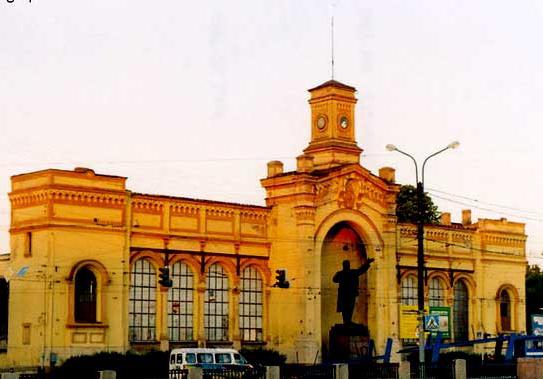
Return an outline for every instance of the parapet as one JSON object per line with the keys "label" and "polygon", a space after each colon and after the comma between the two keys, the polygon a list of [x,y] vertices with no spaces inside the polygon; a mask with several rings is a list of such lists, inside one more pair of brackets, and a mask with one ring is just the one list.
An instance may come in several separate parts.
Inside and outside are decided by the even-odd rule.
{"label": "parapet", "polygon": [[67,170],[49,169],[17,175],[11,177],[12,188],[12,192],[33,188],[42,188],[55,186],[99,189],[113,191],[125,191],[126,177],[97,174],[90,168],[77,167],[73,171]]}

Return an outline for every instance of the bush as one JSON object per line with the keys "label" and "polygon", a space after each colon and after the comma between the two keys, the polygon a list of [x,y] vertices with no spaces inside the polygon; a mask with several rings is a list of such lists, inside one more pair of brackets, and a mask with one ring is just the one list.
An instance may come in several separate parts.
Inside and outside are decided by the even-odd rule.
{"label": "bush", "polygon": [[118,379],[135,379],[149,377],[168,377],[168,371],[169,352],[164,352],[154,351],[146,354],[142,354],[128,353],[124,354],[118,353],[109,353],[103,352],[92,355],[71,357],[55,370],[55,379],[96,379],[96,371],[105,370],[116,370]]}
{"label": "bush", "polygon": [[286,361],[286,356],[273,349],[255,348],[257,349],[243,348],[240,352],[249,362],[254,365],[273,366],[278,366],[283,365]]}

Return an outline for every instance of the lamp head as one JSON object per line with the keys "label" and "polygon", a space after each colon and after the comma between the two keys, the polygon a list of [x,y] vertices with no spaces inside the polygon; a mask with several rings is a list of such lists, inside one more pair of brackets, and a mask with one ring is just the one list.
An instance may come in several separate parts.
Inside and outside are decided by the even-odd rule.
{"label": "lamp head", "polygon": [[459,141],[453,141],[455,142],[451,142],[447,147],[451,149],[455,149],[455,148],[459,147],[460,143]]}
{"label": "lamp head", "polygon": [[396,151],[397,149],[398,148],[394,145],[392,144],[388,144],[385,146],[386,150],[391,151]]}

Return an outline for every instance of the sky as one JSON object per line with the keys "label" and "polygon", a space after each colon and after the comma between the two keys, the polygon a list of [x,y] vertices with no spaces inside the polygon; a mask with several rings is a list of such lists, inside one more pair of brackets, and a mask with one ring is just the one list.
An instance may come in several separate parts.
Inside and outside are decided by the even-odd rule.
{"label": "sky", "polygon": [[414,184],[415,167],[407,157],[384,149],[390,143],[413,155],[419,161],[457,139],[461,146],[432,158],[425,168],[425,186],[441,211],[451,211],[453,222],[460,222],[462,209],[472,209],[473,218],[501,218],[526,223],[528,257],[531,263],[543,264],[543,186],[541,142],[543,135],[543,51],[540,40],[543,33],[543,2],[536,0],[416,0],[327,0],[131,1],[0,0],[0,251],[9,252],[9,176],[49,168],[91,167],[98,173],[128,177],[127,188],[137,192],[264,205],[265,192],[258,181],[266,176],[268,160],[282,160],[286,171],[295,170],[295,159],[310,142],[310,117],[307,90],[331,79],[331,16],[334,20],[334,79],[357,88],[356,140],[364,151],[360,163],[376,174],[383,165],[396,168],[397,183]]}

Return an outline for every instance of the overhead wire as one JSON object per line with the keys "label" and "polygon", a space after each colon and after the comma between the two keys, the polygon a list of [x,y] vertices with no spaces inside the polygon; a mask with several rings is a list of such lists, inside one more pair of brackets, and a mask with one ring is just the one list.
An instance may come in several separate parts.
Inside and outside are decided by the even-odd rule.
{"label": "overhead wire", "polygon": [[543,218],[538,218],[507,212],[505,212],[498,210],[486,207],[475,205],[461,201],[442,196],[438,194],[434,193],[430,192],[433,197],[450,202],[461,205],[468,206],[481,210],[500,214],[514,217],[526,220],[539,222],[543,222]]}
{"label": "overhead wire", "polygon": [[513,207],[485,201],[479,199],[473,198],[463,195],[456,194],[437,189],[433,188],[425,188],[431,193],[436,193],[456,197],[476,203],[500,208],[518,212],[532,214],[538,216],[543,216],[543,212],[539,212],[520,208]]}

